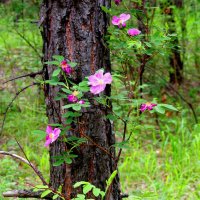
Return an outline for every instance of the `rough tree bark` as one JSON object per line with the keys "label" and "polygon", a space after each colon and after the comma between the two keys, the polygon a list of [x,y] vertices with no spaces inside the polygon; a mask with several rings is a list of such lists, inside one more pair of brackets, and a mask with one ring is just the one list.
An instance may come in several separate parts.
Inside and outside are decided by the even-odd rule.
{"label": "rough tree bark", "polygon": [[[104,67],[105,71],[110,71],[110,66],[109,51],[104,44],[103,39],[107,29],[108,23],[108,16],[101,10],[101,6],[110,7],[110,0],[43,0],[41,8],[41,21],[43,28],[42,32],[44,44],[43,49],[44,57],[44,61],[52,60],[52,55],[62,55],[66,58],[79,64],[73,75],[74,81],[78,83],[85,77],[92,74],[100,68]],[[85,111],[79,119],[79,124],[73,124],[73,131],[65,133],[68,135],[82,136],[81,132],[91,138],[97,145],[90,141],[75,150],[78,156],[71,165],[64,164],[58,167],[53,167],[54,156],[59,155],[68,148],[64,142],[57,141],[50,145],[50,184],[56,189],[61,185],[67,200],[73,198],[77,192],[71,187],[74,183],[81,180],[90,182],[96,186],[104,190],[106,186],[106,180],[115,169],[115,163],[112,157],[116,156],[113,148],[109,148],[115,141],[110,121],[105,119],[105,115],[110,111],[106,108],[97,104],[93,104],[89,110]],[[62,111],[63,101],[55,101],[54,98],[59,90],[59,87],[46,85],[45,90],[47,114],[50,123],[60,123],[64,124],[64,120],[61,115],[64,112]],[[116,200],[120,199],[119,179],[116,177],[111,190],[111,194],[108,200]],[[55,67],[44,65],[44,79],[49,80]],[[105,94],[110,95],[110,87],[106,87]],[[91,94],[87,94],[86,97],[91,99]],[[97,146],[105,148],[107,153]]]}

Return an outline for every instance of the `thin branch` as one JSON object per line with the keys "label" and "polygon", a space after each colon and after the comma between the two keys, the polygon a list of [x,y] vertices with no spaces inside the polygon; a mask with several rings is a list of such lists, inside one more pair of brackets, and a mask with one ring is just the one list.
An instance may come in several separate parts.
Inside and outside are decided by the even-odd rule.
{"label": "thin branch", "polygon": [[34,77],[43,73],[43,70],[40,71],[36,72],[34,72],[27,74],[16,77],[15,77],[4,82],[2,83],[4,84],[8,83],[8,82],[16,80],[22,78],[27,77],[36,78]]}
{"label": "thin branch", "polygon": [[81,135],[86,138],[91,142],[94,143],[92,144],[98,147],[98,148],[108,155],[114,160],[116,159],[112,156],[112,154],[108,152],[105,148],[102,147],[91,139],[90,137],[85,134],[84,134],[82,130],[80,130]]}
{"label": "thin branch", "polygon": [[28,158],[25,152],[20,144],[17,140],[15,137],[15,139],[20,149],[23,153],[26,159],[29,164],[29,165],[34,171],[38,177],[39,177],[43,184],[48,186],[48,184],[45,180],[42,174],[37,168],[37,167],[32,164]]}
{"label": "thin branch", "polygon": [[[125,140],[126,133],[127,129],[127,121],[124,121],[124,126],[123,137],[122,142],[126,141]],[[120,158],[122,152],[122,148],[121,147],[118,153],[118,155],[116,159],[116,167],[117,169],[118,162]]]}
{"label": "thin branch", "polygon": [[42,57],[38,51],[37,50],[35,46],[34,47],[32,43],[31,45],[31,42],[22,34],[16,29],[14,29],[17,34],[31,47],[40,59],[42,59]]}
{"label": "thin branch", "polygon": [[7,113],[9,109],[12,105],[14,101],[19,95],[21,93],[30,87],[35,86],[33,85],[38,85],[38,83],[32,83],[32,84],[25,87],[18,91],[7,107],[5,112],[4,115],[3,122],[2,123],[0,135],[2,134],[5,122],[7,114]]}
{"label": "thin branch", "polygon": [[[55,194],[58,194],[59,196],[64,197],[63,195],[52,188],[50,187],[44,179],[41,172],[37,169],[37,167],[33,165],[27,157],[23,149],[17,140],[15,139],[20,148],[24,155],[25,155],[26,159],[18,155],[10,153],[11,152],[1,151],[0,150],[0,154],[3,155],[7,155],[20,160],[30,166],[34,171],[43,183],[43,184],[48,186],[48,189],[52,191],[52,194],[47,195],[44,199],[52,199],[52,197],[54,193]],[[41,194],[45,191],[43,190],[35,192],[31,189],[32,190],[16,190],[10,191],[3,193],[3,196],[6,197],[14,197],[27,198],[31,197],[32,198],[41,198]],[[35,186],[31,185],[32,186],[34,187]]]}
{"label": "thin branch", "polygon": [[33,189],[29,190],[15,190],[4,192],[3,195],[5,197],[11,197],[26,198],[31,198],[44,199],[52,199],[53,194],[52,193],[42,198],[41,198],[41,194],[45,191],[42,190],[42,191],[33,192]]}
{"label": "thin branch", "polygon": [[[24,158],[18,155],[10,153],[11,152],[1,151],[0,150],[0,154],[3,155],[7,155],[20,160],[25,163],[29,165],[30,167],[30,163]],[[33,165],[32,163],[31,165]]]}

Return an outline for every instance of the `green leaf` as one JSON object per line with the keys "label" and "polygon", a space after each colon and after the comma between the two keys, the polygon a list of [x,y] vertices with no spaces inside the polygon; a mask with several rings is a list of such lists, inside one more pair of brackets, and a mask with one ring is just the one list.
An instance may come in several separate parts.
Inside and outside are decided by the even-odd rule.
{"label": "green leaf", "polygon": [[151,43],[147,42],[143,42],[149,47],[152,47]]}
{"label": "green leaf", "polygon": [[98,197],[101,191],[99,188],[94,187],[93,190],[93,195],[96,197]]}
{"label": "green leaf", "polygon": [[128,41],[127,44],[128,48],[132,48],[133,46],[137,48],[138,49],[140,49],[142,47],[142,43],[139,41]]}
{"label": "green leaf", "polygon": [[78,65],[77,64],[76,62],[75,62],[68,62],[68,63],[72,68]]}
{"label": "green leaf", "polygon": [[159,106],[158,104],[155,108],[154,106],[154,110],[159,113],[162,114],[166,113],[165,112],[165,109],[164,108]]}
{"label": "green leaf", "polygon": [[112,10],[110,10],[106,7],[105,6],[101,6],[101,8],[104,12],[109,14],[111,11]]}
{"label": "green leaf", "polygon": [[59,197],[58,193],[57,195],[56,193],[53,197],[53,200]]}
{"label": "green leaf", "polygon": [[35,188],[38,189],[47,189],[49,187],[46,185],[36,185]]}
{"label": "green leaf", "polygon": [[113,171],[113,172],[109,178],[106,182],[107,183],[106,192],[113,181],[115,177],[117,174],[117,170]]}
{"label": "green leaf", "polygon": [[59,95],[54,98],[56,101],[63,99],[66,99],[66,94],[57,94]]}
{"label": "green leaf", "polygon": [[62,91],[68,94],[71,94],[73,92],[69,90],[70,89],[62,88]]}
{"label": "green leaf", "polygon": [[67,126],[61,129],[63,130],[61,133],[61,135],[65,135],[67,131],[69,131],[71,128],[71,126]]}
{"label": "green leaf", "polygon": [[51,57],[55,58],[54,59],[60,62],[64,60],[64,57],[60,55],[55,55]]}
{"label": "green leaf", "polygon": [[75,154],[74,154],[69,154],[70,159],[71,158],[75,158],[79,156]]}
{"label": "green leaf", "polygon": [[84,108],[90,107],[90,106],[89,102],[84,103],[86,104],[80,104],[81,107],[86,107]]}
{"label": "green leaf", "polygon": [[65,122],[67,124],[71,124],[74,120],[71,118],[67,118]]}
{"label": "green leaf", "polygon": [[67,164],[71,164],[72,163],[72,159],[69,157],[65,157],[64,159]]}
{"label": "green leaf", "polygon": [[50,80],[45,81],[46,85],[48,82],[48,84],[53,85],[58,85],[59,81],[58,77],[54,76],[56,77],[52,77],[52,79]]}
{"label": "green leaf", "polygon": [[78,117],[82,115],[81,113],[77,112],[67,111],[64,115],[63,113],[63,117],[67,117],[65,118],[70,117]]}
{"label": "green leaf", "polygon": [[179,111],[173,106],[168,104],[158,104],[158,106],[167,108],[167,109],[175,111]]}
{"label": "green leaf", "polygon": [[55,123],[53,124],[49,124],[50,126],[55,127],[62,127],[62,124]]}
{"label": "green leaf", "polygon": [[[72,104],[72,106],[73,110],[77,111],[81,110],[81,104]],[[83,103],[83,105],[84,105],[84,104]]]}
{"label": "green leaf", "polygon": [[56,84],[61,85],[65,87],[67,87],[66,84],[63,83],[63,82],[59,82]]}
{"label": "green leaf", "polygon": [[84,186],[83,189],[83,194],[87,194],[90,190],[91,191],[94,186],[90,184],[88,184]]}
{"label": "green leaf", "polygon": [[60,62],[56,61],[48,61],[46,62],[45,63],[45,64],[50,65],[54,65],[59,66],[60,64]]}
{"label": "green leaf", "polygon": [[89,90],[89,86],[80,86],[82,87],[78,87],[78,90],[82,92],[88,92]]}
{"label": "green leaf", "polygon": [[74,200],[85,200],[85,195],[82,194],[78,194],[76,199]]}
{"label": "green leaf", "polygon": [[41,194],[41,198],[42,198],[46,196],[52,192],[51,190],[47,190],[45,191]]}
{"label": "green leaf", "polygon": [[53,77],[58,76],[61,70],[61,68],[59,68],[55,70],[54,71],[52,75]]}
{"label": "green leaf", "polygon": [[102,197],[102,200],[104,198],[105,194],[105,192],[101,191],[100,193]]}
{"label": "green leaf", "polygon": [[82,181],[75,183],[73,187],[76,188],[81,186],[82,185],[88,184],[88,182]]}
{"label": "green leaf", "polygon": [[61,160],[57,160],[54,164],[53,162],[53,166],[59,166],[63,164],[64,163],[64,159],[59,159]]}

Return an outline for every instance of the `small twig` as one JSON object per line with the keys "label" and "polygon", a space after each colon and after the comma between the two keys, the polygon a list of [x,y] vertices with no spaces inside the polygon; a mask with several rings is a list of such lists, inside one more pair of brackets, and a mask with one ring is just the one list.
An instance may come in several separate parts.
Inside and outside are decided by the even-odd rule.
{"label": "small twig", "polygon": [[[124,119],[123,121],[124,125],[124,129],[123,134],[122,142],[124,142],[126,138],[127,126],[128,121],[127,120],[128,119],[130,115],[134,108],[135,107],[131,107],[128,112],[126,119],[125,121]],[[116,159],[116,167],[117,169],[117,165],[120,158],[122,152],[122,148],[120,148],[118,155]],[[130,135],[128,140],[127,141],[129,140],[131,135]]]}
{"label": "small twig", "polygon": [[42,198],[41,198],[41,194],[45,191],[42,190],[42,191],[33,192],[33,189],[29,190],[15,190],[4,192],[3,195],[5,197],[11,197],[26,198],[31,198],[44,199],[52,199],[53,194],[52,193]]}
{"label": "small twig", "polygon": [[[122,142],[126,141],[125,140],[126,133],[127,129],[127,121],[125,121],[124,124],[124,128]],[[120,148],[120,149],[117,156],[116,160],[116,164],[115,168],[117,169],[118,162],[120,158],[122,152],[122,148]]]}
{"label": "small twig", "polygon": [[23,88],[19,91],[18,91],[7,107],[5,113],[4,111],[4,116],[1,128],[0,136],[2,134],[5,122],[7,114],[7,113],[9,109],[12,105],[14,101],[19,95],[21,93],[30,87],[35,86],[33,85],[38,85],[38,83],[32,83],[32,84],[27,86]]}
{"label": "small twig", "polygon": [[17,34],[31,47],[40,59],[42,59],[42,57],[38,51],[37,50],[35,46],[34,47],[32,43],[31,45],[31,42],[22,34],[16,29],[14,29]]}
{"label": "small twig", "polygon": [[[48,186],[48,189],[52,191],[52,193],[57,194],[62,197],[65,197],[62,194],[56,191],[48,185],[46,181],[44,179],[41,172],[37,169],[37,167],[33,165],[27,157],[23,149],[17,140],[15,139],[20,148],[24,155],[25,155],[26,159],[18,155],[10,153],[11,152],[1,151],[0,150],[0,154],[5,155],[7,155],[20,160],[30,166],[38,176],[43,183],[43,184]],[[4,198],[5,197],[15,197],[26,198],[30,197],[35,198],[41,198],[41,194],[45,191],[44,190],[36,192],[33,192],[33,190],[12,190],[14,191],[10,191],[3,193]],[[47,195],[49,196],[43,197],[46,199],[52,199],[52,194]],[[30,184],[33,188],[34,186]]]}
{"label": "small twig", "polygon": [[112,155],[112,154],[108,152],[105,148],[102,147],[91,139],[90,137],[85,134],[84,134],[82,130],[80,130],[81,134],[82,135],[86,138],[101,150],[111,157],[114,161],[115,159]]}
{"label": "small twig", "polygon": [[4,82],[2,83],[4,84],[8,83],[8,82],[22,78],[27,77],[36,78],[34,77],[43,73],[43,70],[36,72],[34,72],[27,74],[16,77],[15,77]]}
{"label": "small twig", "polygon": [[34,171],[38,177],[39,177],[43,184],[48,186],[48,184],[45,180],[42,174],[37,168],[37,167],[32,164],[28,158],[25,152],[20,144],[17,140],[15,137],[15,139],[20,149],[23,153],[26,159],[29,164],[29,165]]}
{"label": "small twig", "polygon": [[[10,153],[11,152],[1,151],[0,150],[0,154],[4,155],[8,155],[14,158],[18,159],[27,164],[30,166],[30,163],[24,158],[18,155]],[[32,163],[31,165],[33,165]]]}

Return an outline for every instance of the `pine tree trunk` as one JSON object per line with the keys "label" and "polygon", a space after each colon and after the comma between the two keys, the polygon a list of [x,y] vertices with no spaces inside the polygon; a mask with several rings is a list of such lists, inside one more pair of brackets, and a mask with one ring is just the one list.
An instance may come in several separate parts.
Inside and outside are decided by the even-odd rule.
{"label": "pine tree trunk", "polygon": [[[44,57],[44,61],[52,60],[52,55],[62,55],[71,61],[79,63],[74,74],[74,80],[77,84],[85,77],[92,74],[98,69],[103,68],[107,71],[110,71],[110,66],[109,51],[104,45],[103,38],[106,32],[108,24],[108,16],[101,10],[101,6],[110,7],[110,0],[44,0],[41,9],[41,21],[43,28],[42,32],[44,44],[43,49]],[[67,150],[67,145],[63,142],[57,141],[50,145],[50,183],[56,190],[62,185],[62,190],[65,195],[67,200],[75,196],[78,192],[82,193],[82,191],[73,189],[73,184],[79,181],[87,181],[104,190],[106,186],[106,180],[115,169],[115,163],[113,157],[115,157],[114,149],[109,147],[114,144],[115,140],[110,121],[105,118],[105,115],[110,112],[106,107],[95,104],[85,111],[79,119],[79,124],[72,124],[75,131],[66,133],[66,135],[73,135],[81,137],[81,131],[95,142],[89,141],[75,150],[79,158],[74,159],[71,165],[64,164],[57,167],[53,167],[54,158],[52,157],[59,155]],[[55,86],[46,85],[45,89],[47,112],[49,123],[65,123],[61,115],[63,112],[62,108],[64,101],[55,101],[54,98],[59,90],[59,87]],[[108,200],[116,200],[120,199],[119,179],[116,177],[111,189],[111,194]],[[49,80],[55,67],[44,65],[44,79]],[[110,95],[110,87],[106,87],[105,94]],[[92,95],[87,93],[86,97],[91,99]],[[104,152],[101,147],[103,147],[108,153]],[[92,198],[91,193],[88,197]]]}

